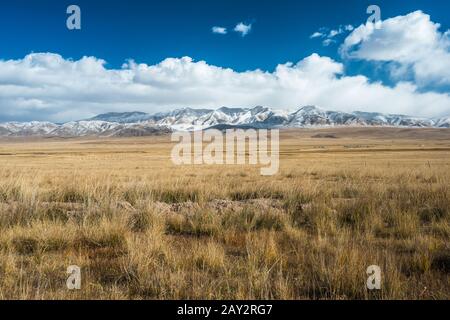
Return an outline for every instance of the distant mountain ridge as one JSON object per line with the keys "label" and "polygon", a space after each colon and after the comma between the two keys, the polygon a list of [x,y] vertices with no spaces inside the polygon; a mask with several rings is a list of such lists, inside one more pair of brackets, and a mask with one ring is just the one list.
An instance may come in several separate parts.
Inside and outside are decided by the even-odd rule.
{"label": "distant mountain ridge", "polygon": [[[223,107],[216,110],[210,109],[200,109],[184,108],[165,113],[159,113],[152,115],[145,113],[139,113],[141,117],[136,117],[137,112],[117,114],[106,114],[97,116],[88,120],[100,119],[111,122],[115,121],[123,123],[146,122],[170,127],[174,129],[187,130],[203,129],[219,125],[249,126],[262,128],[285,127],[309,127],[332,126],[393,126],[416,127],[437,127],[446,128],[450,127],[450,117],[433,119],[394,114],[387,114],[372,112],[363,112],[357,111],[349,113],[336,111],[327,111],[315,106],[304,106],[293,112],[280,111],[265,107],[258,106],[253,108],[231,108]],[[120,114],[120,119],[116,116]]]}
{"label": "distant mountain ridge", "polygon": [[121,113],[117,112],[111,112],[103,114],[101,114],[89,119],[84,120],[87,121],[103,121],[107,122],[128,123],[132,123],[141,122],[145,120],[150,119],[152,116],[149,114],[142,112],[136,111],[132,111],[134,112],[125,112]]}
{"label": "distant mountain ridge", "polygon": [[58,124],[47,122],[14,122],[0,123],[0,136],[59,136],[63,137],[80,136],[138,136],[164,134],[176,130],[183,130],[187,131],[211,128],[229,128],[234,127],[251,128],[299,128],[345,126],[381,126],[450,128],[450,117],[445,118],[431,119],[402,115],[355,111],[350,113],[335,111],[329,111],[313,106],[304,106],[293,112],[274,110],[268,107],[257,106],[253,108],[233,108],[223,107],[216,110],[210,109],[201,109],[183,108],[164,113],[150,114],[138,111],[121,113],[113,112],[98,115],[89,119]]}

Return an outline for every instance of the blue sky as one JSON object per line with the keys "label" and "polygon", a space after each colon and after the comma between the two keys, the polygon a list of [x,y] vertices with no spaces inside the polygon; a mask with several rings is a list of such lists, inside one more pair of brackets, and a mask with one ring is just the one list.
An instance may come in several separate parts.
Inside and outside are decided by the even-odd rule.
{"label": "blue sky", "polygon": [[[296,61],[315,52],[327,56],[337,58],[336,44],[324,48],[320,41],[309,39],[310,35],[322,27],[334,28],[345,24],[360,25],[367,20],[366,8],[371,4],[378,4],[382,11],[382,18],[406,14],[419,9],[427,13],[445,29],[450,28],[450,2],[443,0],[390,0],[386,1],[344,0],[340,1],[332,0],[313,1],[299,0],[229,0],[225,1],[211,0],[154,0],[150,1],[136,0],[75,0],[67,1],[45,0],[16,0],[2,2],[0,13],[0,35],[3,44],[0,53],[1,59],[20,58],[31,52],[56,52],[75,59],[88,55],[104,58],[111,67],[120,67],[126,59],[132,58],[139,62],[156,63],[168,57],[189,56],[197,60],[206,60],[210,64],[233,68],[237,71],[259,69],[272,70],[277,64],[289,61]],[[82,11],[82,31],[72,32],[65,27],[66,9],[69,4],[78,4]],[[219,36],[210,32],[213,26],[224,26],[231,29],[239,22],[252,23],[251,33],[244,38],[234,34]]]}
{"label": "blue sky", "polygon": [[[0,9],[0,34],[1,40],[0,61],[19,61],[31,53],[50,53],[60,55],[64,61],[77,61],[86,55],[105,60],[104,68],[108,70],[121,70],[124,63],[130,59],[148,66],[156,65],[168,58],[190,57],[193,62],[205,61],[207,65],[222,68],[230,68],[242,78],[242,72],[259,69],[273,74],[278,65],[290,62],[297,63],[314,54],[342,65],[345,71],[330,71],[338,79],[344,76],[365,76],[370,83],[382,82],[389,89],[404,81],[416,86],[413,91],[418,94],[431,92],[442,96],[423,98],[425,102],[439,100],[440,106],[438,111],[417,112],[417,107],[410,110],[403,108],[394,111],[406,111],[423,116],[450,115],[450,107],[446,109],[450,81],[439,81],[444,75],[418,75],[428,61],[418,64],[418,58],[410,59],[383,57],[358,54],[349,59],[343,56],[339,49],[352,30],[342,30],[349,25],[355,28],[367,21],[366,9],[371,3],[380,6],[382,20],[397,17],[403,17],[417,10],[430,17],[432,23],[439,26],[440,37],[450,28],[450,2],[443,0],[396,0],[380,1],[350,0],[341,1],[269,0],[231,0],[225,1],[205,0],[191,1],[169,0],[137,1],[75,0],[71,1],[41,0],[2,1]],[[130,108],[148,111],[161,111],[183,105],[183,98],[189,105],[211,107],[220,106],[220,102],[207,98],[180,96],[180,100],[162,101],[161,94],[151,95],[148,101],[140,100],[131,94],[117,99],[118,104],[105,104],[97,108],[102,99],[93,97],[62,99],[55,103],[55,96],[34,96],[28,89],[23,98],[17,97],[2,101],[4,111],[0,110],[0,120],[13,120],[44,119],[64,121],[109,110],[126,111]],[[66,28],[66,7],[71,4],[78,4],[82,13],[82,30],[71,31]],[[254,101],[283,108],[295,108],[297,103],[271,97],[265,102],[263,97]],[[312,34],[319,31],[325,34],[340,28],[342,33],[331,38],[332,43],[325,47],[326,36],[311,38]],[[240,22],[252,27],[246,36],[232,30]],[[438,55],[447,61],[448,54],[441,55],[442,50],[448,53],[446,40],[439,44]],[[86,108],[77,107],[79,112],[63,109],[74,105],[74,100],[81,101]],[[236,105],[252,104],[253,100],[247,97],[230,102]],[[325,103],[327,108],[343,109],[344,102],[332,103]],[[0,85],[11,85],[16,80],[2,78],[0,65]],[[227,34],[218,34],[211,31],[214,26],[227,28]],[[159,86],[147,79],[145,84],[151,86],[148,92]],[[11,112],[14,100],[21,106]],[[32,80],[26,79],[28,73],[20,78],[25,82]],[[313,62],[324,66],[324,60]],[[394,25],[392,35],[398,36]],[[313,98],[304,102],[316,102]],[[363,107],[363,103],[351,107]],[[372,111],[386,111],[382,108]]]}

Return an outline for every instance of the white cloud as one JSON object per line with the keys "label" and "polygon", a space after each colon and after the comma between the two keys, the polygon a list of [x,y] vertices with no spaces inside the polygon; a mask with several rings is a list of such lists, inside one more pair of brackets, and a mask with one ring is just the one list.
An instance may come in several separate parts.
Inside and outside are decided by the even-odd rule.
{"label": "white cloud", "polygon": [[394,17],[380,22],[378,29],[370,22],[357,28],[346,38],[341,48],[342,55],[349,58],[396,63],[391,66],[391,75],[399,81],[411,72],[417,85],[421,86],[432,85],[450,85],[450,46],[449,31],[443,33],[439,32],[440,25],[431,21],[430,16],[420,11],[416,11],[407,15]]}
{"label": "white cloud", "polygon": [[8,119],[65,121],[84,118],[103,112],[139,110],[149,112],[165,111],[178,107],[196,107],[247,106],[264,105],[276,108],[290,109],[309,104],[315,104],[330,109],[349,111],[356,110],[401,113],[420,116],[438,116],[450,114],[450,96],[443,93],[419,93],[413,84],[403,82],[392,88],[376,83],[371,83],[365,76],[346,76],[343,65],[329,58],[314,54],[296,63],[279,64],[273,72],[257,70],[242,72],[207,64],[204,60],[197,62],[190,58],[169,58],[155,65],[140,64],[130,61],[120,69],[105,69],[105,61],[94,57],[85,57],[76,61],[65,59],[55,53],[28,54],[24,59],[0,61],[0,120]]}
{"label": "white cloud", "polygon": [[322,45],[326,47],[327,46],[332,45],[330,44],[336,43],[336,41],[332,39],[328,39],[330,38],[323,40]]}
{"label": "white cloud", "polygon": [[342,25],[340,26],[336,29],[331,30],[328,34],[327,37],[331,39],[346,32],[349,32],[354,30],[354,28],[351,24],[343,26]]}
{"label": "white cloud", "polygon": [[347,25],[343,28],[347,31],[353,31],[354,29],[353,25],[349,25],[351,24]]}
{"label": "white cloud", "polygon": [[227,29],[224,27],[215,26],[213,27],[212,28],[212,32],[218,34],[227,34]]}
{"label": "white cloud", "polygon": [[319,31],[313,33],[310,37],[311,39],[316,38],[327,38],[321,42],[323,46],[328,46],[337,42],[333,38],[344,33],[348,31],[351,31],[355,28],[351,25],[347,25],[343,26],[342,25],[335,29],[330,29],[323,27],[319,29]]}
{"label": "white cloud", "polygon": [[342,33],[344,31],[340,28],[336,30],[331,30],[328,35],[328,38],[332,38]]}
{"label": "white cloud", "polygon": [[320,32],[314,32],[310,37],[310,38],[314,38],[323,37],[326,35]]}
{"label": "white cloud", "polygon": [[241,34],[243,37],[247,35],[251,30],[252,28],[252,24],[245,25],[242,21],[235,26],[234,31],[241,33]]}

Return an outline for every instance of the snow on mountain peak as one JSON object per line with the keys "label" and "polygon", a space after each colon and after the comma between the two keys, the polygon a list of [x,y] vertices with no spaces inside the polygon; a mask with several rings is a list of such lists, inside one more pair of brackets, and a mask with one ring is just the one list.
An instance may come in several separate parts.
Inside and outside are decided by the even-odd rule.
{"label": "snow on mountain peak", "polygon": [[105,136],[124,135],[141,135],[156,134],[173,130],[196,130],[224,126],[235,126],[261,128],[278,128],[336,126],[391,126],[414,127],[431,127],[450,128],[450,117],[437,119],[430,119],[400,115],[384,114],[373,112],[353,112],[349,113],[337,111],[328,111],[318,107],[310,105],[301,107],[293,112],[272,109],[268,107],[258,106],[251,108],[236,108],[222,107],[216,110],[208,109],[195,109],[187,107],[163,113],[149,114],[137,111],[120,113],[116,112],[101,114],[89,119],[58,124],[34,121],[21,123],[17,122],[0,123],[0,136],[78,136],[101,135]]}

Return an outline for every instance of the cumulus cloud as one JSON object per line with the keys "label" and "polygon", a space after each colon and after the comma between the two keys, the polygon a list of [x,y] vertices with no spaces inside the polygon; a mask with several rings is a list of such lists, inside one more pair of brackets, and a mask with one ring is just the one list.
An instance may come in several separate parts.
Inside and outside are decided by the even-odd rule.
{"label": "cumulus cloud", "polygon": [[237,32],[241,33],[241,34],[243,37],[247,35],[251,30],[252,28],[252,24],[244,24],[242,21],[235,26],[234,31]]}
{"label": "cumulus cloud", "polygon": [[227,28],[218,26],[214,26],[213,28],[212,26],[212,32],[218,34],[227,34]]}
{"label": "cumulus cloud", "polygon": [[399,16],[379,22],[378,29],[371,23],[367,23],[356,28],[345,40],[340,50],[342,55],[350,58],[391,63],[390,70],[393,77],[400,80],[412,74],[416,84],[420,86],[439,85],[450,85],[450,31],[443,33],[439,31],[440,25],[431,21],[430,16],[419,10],[403,16]]}
{"label": "cumulus cloud", "polygon": [[241,72],[208,64],[204,61],[196,61],[188,57],[166,59],[154,65],[129,61],[120,69],[107,69],[104,60],[93,57],[86,57],[75,61],[50,53],[36,53],[17,60],[0,60],[0,119],[5,119],[65,121],[89,117],[103,112],[136,110],[149,112],[166,111],[179,107],[194,107],[249,106],[262,105],[291,110],[303,105],[314,104],[329,109],[348,111],[356,110],[401,113],[420,116],[438,116],[450,114],[450,98],[448,94],[430,92],[421,94],[413,84],[402,82],[391,88],[378,83],[372,83],[365,76],[346,76],[343,65],[330,58],[313,54],[295,63],[279,64],[273,72],[257,70]]}
{"label": "cumulus cloud", "polygon": [[354,30],[354,26],[350,24],[345,26],[344,25],[344,30],[347,31],[353,31]]}
{"label": "cumulus cloud", "polygon": [[336,43],[336,41],[332,39],[325,39],[324,41],[323,39],[322,45],[326,47],[327,46],[332,45],[330,44]]}
{"label": "cumulus cloud", "polygon": [[316,38],[323,37],[326,35],[321,32],[317,31],[318,32],[314,32],[310,37],[311,38]]}
{"label": "cumulus cloud", "polygon": [[316,38],[320,38],[325,39],[321,42],[323,46],[328,46],[332,44],[338,42],[332,38],[334,38],[346,32],[354,30],[353,26],[349,24],[344,26],[342,25],[335,29],[330,29],[323,27],[319,29],[319,31],[314,32],[310,37],[311,39]]}
{"label": "cumulus cloud", "polygon": [[328,38],[332,38],[342,33],[344,31],[341,29],[337,29],[339,30],[331,30],[328,35]]}

